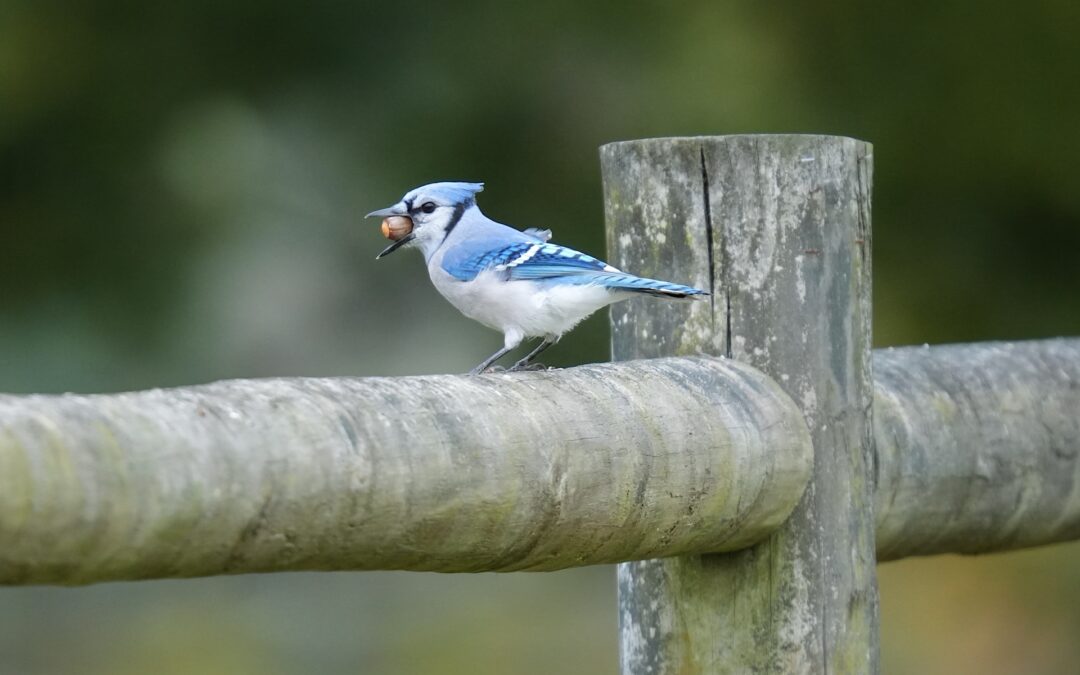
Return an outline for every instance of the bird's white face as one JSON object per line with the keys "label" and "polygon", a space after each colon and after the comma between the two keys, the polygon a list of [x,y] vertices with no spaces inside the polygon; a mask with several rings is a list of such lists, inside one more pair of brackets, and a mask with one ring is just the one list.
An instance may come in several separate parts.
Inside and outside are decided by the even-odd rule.
{"label": "bird's white face", "polygon": [[411,232],[397,240],[379,254],[380,258],[402,247],[415,246],[421,248],[427,258],[439,247],[461,219],[467,209],[475,205],[474,194],[482,189],[482,184],[460,183],[437,183],[415,189],[406,194],[398,203],[388,208],[373,212],[368,216],[395,216],[411,218],[413,226]]}
{"label": "bird's white face", "polygon": [[403,202],[414,225],[414,240],[413,244],[421,248],[426,258],[443,242],[447,235],[458,222],[464,209],[464,205],[456,205],[440,199],[436,195],[415,194],[411,200],[408,195]]}

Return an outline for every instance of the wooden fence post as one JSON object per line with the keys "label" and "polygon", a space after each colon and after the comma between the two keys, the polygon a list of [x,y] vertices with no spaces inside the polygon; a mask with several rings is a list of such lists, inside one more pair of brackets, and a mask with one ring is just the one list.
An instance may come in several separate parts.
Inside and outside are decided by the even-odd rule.
{"label": "wooden fence post", "polygon": [[801,407],[813,437],[815,457],[811,482],[791,519],[765,542],[736,553],[672,558],[620,564],[618,571],[621,665],[623,673],[872,673],[878,670],[878,627],[874,545],[871,347],[870,218],[871,145],[847,138],[818,136],[735,136],[644,140],[610,144],[601,148],[609,253],[612,264],[636,274],[696,285],[713,292],[707,300],[681,304],[633,300],[612,307],[614,360],[700,353],[723,355],[754,365],[778,381]]}

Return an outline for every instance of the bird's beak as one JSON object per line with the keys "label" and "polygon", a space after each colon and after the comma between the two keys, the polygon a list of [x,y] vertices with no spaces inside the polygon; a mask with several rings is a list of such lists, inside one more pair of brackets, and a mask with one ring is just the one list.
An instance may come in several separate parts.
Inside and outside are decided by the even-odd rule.
{"label": "bird's beak", "polygon": [[365,218],[376,217],[403,216],[408,216],[408,212],[406,207],[402,201],[390,207],[374,211],[366,215]]}
{"label": "bird's beak", "polygon": [[[364,217],[378,217],[403,216],[408,217],[408,209],[402,201],[389,207],[371,212]],[[376,259],[382,258],[415,239],[415,233],[409,233],[408,235],[394,242],[377,255]]]}
{"label": "bird's beak", "polygon": [[415,232],[410,232],[410,233],[398,240],[392,243],[376,256],[377,260],[393,252],[399,248],[412,241],[415,239]]}

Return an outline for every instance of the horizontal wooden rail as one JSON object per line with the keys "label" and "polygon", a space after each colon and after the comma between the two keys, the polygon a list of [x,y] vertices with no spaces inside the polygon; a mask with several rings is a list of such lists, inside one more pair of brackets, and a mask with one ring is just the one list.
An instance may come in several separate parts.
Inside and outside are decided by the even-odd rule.
{"label": "horizontal wooden rail", "polygon": [[1080,339],[1051,340],[878,350],[874,355],[874,425],[877,453],[876,532],[879,561],[935,553],[983,553],[1080,539]]}
{"label": "horizontal wooden rail", "polygon": [[[772,532],[793,508],[808,477],[811,451],[800,413],[774,383],[752,368],[723,358],[674,358],[511,375],[230,381],[195,387],[95,396],[0,396],[0,584],[89,582],[301,569],[391,569],[453,571],[539,570],[741,548]],[[1080,339],[878,350],[874,353],[877,551],[882,560],[932,553],[1000,551],[1080,538]]]}
{"label": "horizontal wooden rail", "polygon": [[595,365],[558,371],[480,376],[253,380],[113,395],[0,397],[0,584],[85,582],[303,569],[392,569],[454,572],[538,570],[746,547],[782,524],[798,501],[810,474],[813,447],[801,413],[776,383],[749,366],[718,358],[680,358]]}

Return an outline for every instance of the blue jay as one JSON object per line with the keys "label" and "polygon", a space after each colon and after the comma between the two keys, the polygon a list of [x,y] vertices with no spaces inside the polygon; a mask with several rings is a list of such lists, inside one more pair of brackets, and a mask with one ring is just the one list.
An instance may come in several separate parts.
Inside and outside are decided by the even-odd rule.
{"label": "blue jay", "polygon": [[611,303],[640,294],[676,299],[708,294],[692,287],[629,275],[591,256],[549,242],[549,230],[518,230],[487,218],[476,205],[476,194],[483,189],[483,183],[439,182],[412,189],[395,205],[369,213],[367,217],[402,217],[411,219],[412,228],[378,255],[379,259],[406,245],[420,248],[425,258],[429,275],[434,287],[464,315],[504,334],[504,346],[473,369],[470,374],[480,374],[527,338],[542,338],[541,342],[509,370],[520,370],[590,314]]}

